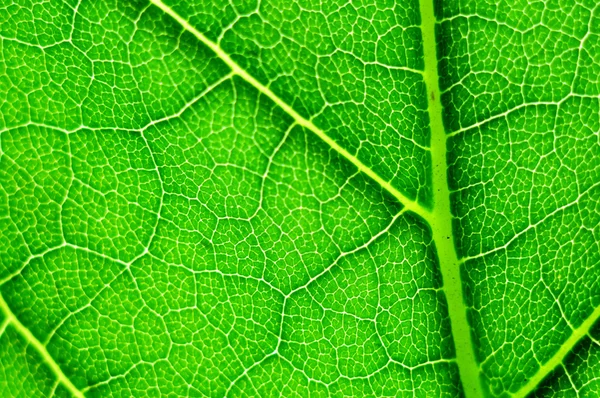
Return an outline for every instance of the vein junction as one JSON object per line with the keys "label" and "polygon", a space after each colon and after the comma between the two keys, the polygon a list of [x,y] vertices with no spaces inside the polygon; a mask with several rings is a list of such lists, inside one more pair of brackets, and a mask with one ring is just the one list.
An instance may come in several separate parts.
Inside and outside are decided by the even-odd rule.
{"label": "vein junction", "polygon": [[241,77],[270,99],[294,119],[296,123],[310,130],[346,159],[356,166],[359,170],[367,175],[388,191],[395,197],[409,210],[414,212],[425,219],[427,219],[430,210],[424,207],[417,202],[408,198],[400,192],[357,158],[339,145],[324,132],[310,121],[303,117],[268,88],[258,81],[244,70],[236,63],[216,44],[207,38],[178,14],[160,0],[149,0],[155,5],[172,17],[178,22],[188,31],[192,33],[204,44],[212,50],[230,67],[233,72]]}
{"label": "vein junction", "polygon": [[433,212],[414,201],[407,198],[389,183],[339,145],[311,122],[302,117],[268,88],[263,85],[241,68],[216,44],[209,40],[192,26],[188,22],[160,0],[150,1],[175,19],[202,42],[214,51],[236,73],[270,98],[287,113],[293,117],[296,122],[310,130],[358,168],[398,199],[407,209],[417,214],[429,223],[432,229],[444,280],[444,289],[449,305],[452,329],[457,351],[457,360],[467,397],[483,397],[478,376],[479,369],[475,358],[462,293],[459,264],[454,247],[454,238],[452,233],[449,197],[450,192],[447,183],[446,156],[446,136],[442,121],[442,108],[439,101],[440,91],[438,85],[437,62],[434,25],[433,2],[426,0],[420,1],[425,54],[425,71],[424,76],[427,86],[430,120],[432,132],[432,157],[435,195]]}
{"label": "vein junction", "polygon": [[[459,262],[453,235],[446,153],[448,142],[467,132],[462,126],[447,136],[441,121],[442,111],[438,83],[433,4],[421,2],[422,25],[409,27],[423,30],[426,69],[375,62],[364,62],[405,77],[411,74],[426,81],[429,122],[432,131],[431,148],[416,136],[401,137],[430,156],[433,166],[433,204],[403,194],[381,169],[369,167],[359,159],[370,158],[320,126],[318,114],[305,118],[294,103],[277,96],[268,84],[261,84],[248,69],[241,68],[217,43],[208,39],[160,0],[152,2],[213,51],[230,69],[217,78],[207,79],[206,88],[192,99],[169,73],[159,84],[173,84],[173,107],[142,127],[129,120],[112,120],[121,130],[84,127],[82,121],[57,129],[61,122],[31,123],[2,130],[3,161],[44,190],[43,181],[26,156],[51,149],[59,175],[49,191],[57,193],[61,227],[50,232],[46,249],[28,228],[20,228],[33,254],[22,267],[3,277],[4,309],[8,317],[0,328],[4,332],[10,322],[35,346],[64,385],[75,390],[49,355],[65,338],[64,347],[80,336],[93,336],[80,344],[92,350],[99,339],[105,344],[96,357],[122,354],[111,351],[118,343],[101,339],[94,329],[69,336],[82,319],[99,319],[125,331],[121,343],[137,341],[129,366],[105,374],[82,392],[114,384],[140,370],[167,364],[175,368],[173,377],[181,377],[198,363],[185,363],[184,348],[202,350],[198,334],[182,335],[181,325],[228,343],[219,352],[227,356],[223,379],[227,395],[272,365],[288,369],[329,388],[342,379],[360,381],[391,371],[417,373],[424,368],[458,367],[467,396],[480,396],[479,369],[475,361],[462,293],[460,266],[466,267],[493,251],[466,256]],[[31,324],[19,304],[18,283],[39,287],[29,281],[48,268],[56,282],[67,279],[59,266],[76,257],[81,275],[114,266],[121,271],[100,276],[100,284],[80,286],[92,299],[76,305],[60,296],[55,301],[57,309],[43,332],[35,321],[30,334],[23,324]],[[414,325],[427,324],[432,336],[442,334],[434,318],[437,308],[416,308],[418,302],[434,302],[445,295],[458,356],[434,350],[449,345],[423,337]],[[337,362],[325,372],[317,375],[297,353],[318,343],[317,354],[329,346]],[[432,238],[422,231],[421,218],[430,225],[445,286],[416,274],[406,279],[405,271],[429,270],[436,260],[428,254]],[[539,381],[588,331],[597,311],[580,326],[557,353],[533,378]],[[335,325],[354,325],[364,344],[362,361],[372,365],[347,364],[361,353],[348,354],[347,335]],[[24,46],[49,53],[70,45],[74,33],[56,46],[6,40],[6,46]],[[327,175],[313,165],[335,168],[335,156],[350,161],[359,171],[335,170]],[[78,372],[80,364],[67,357],[59,358],[66,374]],[[362,307],[355,296],[340,304],[338,296],[352,295],[352,288],[370,297]],[[411,333],[392,333],[412,310]],[[237,329],[250,331],[241,335],[264,337],[264,341],[238,343]],[[30,148],[22,136],[40,144],[18,156],[11,143]],[[152,30],[171,19],[150,6],[142,14],[159,14],[167,20],[153,21]],[[129,113],[150,114],[156,97]],[[405,207],[378,206],[390,193]],[[512,115],[512,111],[471,125],[478,128]],[[99,75],[92,80],[108,88],[105,98],[111,99],[114,87]],[[132,155],[129,160],[114,154],[113,140]],[[321,311],[317,317],[298,316],[299,307]],[[255,124],[235,115],[237,107],[253,115]],[[229,309],[201,307],[207,302],[228,303]],[[136,82],[142,96],[148,93],[146,78]],[[110,65],[132,67],[134,62],[126,58]],[[104,230],[117,231],[114,241],[103,239]],[[366,205],[357,210],[348,204],[357,199]],[[252,301],[253,309],[247,312],[239,303]],[[526,236],[547,218],[522,231]],[[258,98],[246,88],[246,82],[260,92]],[[274,119],[293,120],[271,128]],[[592,195],[585,190],[572,205]],[[72,225],[86,225],[86,233],[72,229]],[[169,55],[159,56],[161,65],[169,64]],[[198,75],[211,76],[214,64]],[[88,176],[103,175],[100,185]],[[185,47],[187,38],[181,35],[176,41]],[[406,169],[406,175],[430,175]],[[278,180],[276,176],[286,175],[294,182]],[[228,352],[237,343],[242,352]],[[93,51],[83,57],[93,63]],[[51,286],[49,293],[41,296],[56,298]],[[326,332],[319,329],[325,324],[333,325]],[[413,351],[402,350],[402,346],[418,347]],[[247,158],[257,159],[256,165],[245,162]],[[212,189],[215,197],[201,196]],[[132,35],[126,45],[134,49]],[[97,135],[110,138],[97,143]],[[359,192],[368,192],[375,197],[360,196]],[[360,231],[343,235],[343,229]],[[232,142],[243,151],[226,146]],[[228,318],[236,325],[222,325]],[[555,213],[569,211],[570,204]],[[101,201],[112,203],[103,210]],[[157,61],[145,60],[135,67]],[[264,267],[269,260],[278,266]],[[296,181],[306,182],[304,191]],[[118,306],[131,300],[129,308]],[[281,274],[268,274],[279,267]],[[53,247],[58,236],[63,243]]]}

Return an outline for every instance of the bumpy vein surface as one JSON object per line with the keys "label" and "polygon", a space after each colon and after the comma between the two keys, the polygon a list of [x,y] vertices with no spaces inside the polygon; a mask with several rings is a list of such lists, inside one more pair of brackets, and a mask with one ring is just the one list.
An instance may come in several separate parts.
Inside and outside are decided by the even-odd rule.
{"label": "bumpy vein surface", "polygon": [[549,397],[594,396],[600,389],[600,204],[600,7],[594,2],[445,2],[438,4],[381,0],[347,1],[177,1],[76,0],[44,2],[13,0],[0,5],[0,396],[129,396],[416,396],[431,397],[524,396]]}

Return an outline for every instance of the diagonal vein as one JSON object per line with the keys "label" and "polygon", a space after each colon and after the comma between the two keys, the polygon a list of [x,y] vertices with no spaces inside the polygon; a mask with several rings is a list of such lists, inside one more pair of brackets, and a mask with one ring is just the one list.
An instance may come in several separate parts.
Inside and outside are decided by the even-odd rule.
{"label": "diagonal vein", "polygon": [[349,152],[337,143],[322,130],[316,126],[309,120],[302,116],[266,86],[261,83],[241,67],[225,52],[221,49],[219,45],[209,39],[195,28],[186,20],[172,9],[160,0],[151,0],[149,1],[174,19],[186,30],[193,34],[197,39],[208,47],[224,62],[230,67],[232,71],[253,86],[261,93],[269,98],[294,119],[296,123],[311,131],[342,156],[353,164],[363,173],[367,175],[397,199],[408,211],[412,211],[428,221],[430,221],[430,210],[424,207],[414,200],[408,198],[370,168]]}
{"label": "diagonal vein", "polygon": [[311,131],[336,151],[391,194],[404,206],[405,210],[414,212],[428,222],[432,229],[444,281],[444,289],[447,298],[459,369],[465,392],[467,398],[482,396],[479,380],[479,369],[475,357],[463,299],[459,265],[453,242],[449,196],[449,190],[446,178],[446,135],[442,120],[442,108],[439,102],[440,94],[438,83],[435,35],[435,20],[432,0],[420,0],[425,56],[425,70],[423,74],[429,93],[433,93],[432,97],[428,96],[432,133],[432,157],[434,180],[434,199],[435,207],[432,211],[422,206],[417,202],[408,198],[361,161],[338,144],[322,130],[297,112],[293,108],[241,67],[217,44],[206,37],[181,16],[160,0],[150,0],[150,2],[172,17],[186,30],[193,34],[197,39],[208,47],[238,75],[275,103],[294,119],[297,124]]}
{"label": "diagonal vein", "polygon": [[528,381],[521,389],[514,393],[513,397],[518,398],[523,398],[527,396],[536,389],[541,381],[553,371],[556,367],[562,363],[566,357],[572,350],[576,344],[589,334],[590,330],[600,318],[600,307],[598,305],[586,320],[578,327],[574,329],[570,337],[563,343],[559,349],[547,362],[540,366],[540,368]]}
{"label": "diagonal vein", "polygon": [[78,390],[63,372],[59,366],[48,352],[45,346],[32,334],[30,330],[23,325],[15,316],[0,293],[0,311],[4,313],[8,322],[25,338],[27,342],[33,346],[38,352],[51,370],[56,376],[59,382],[69,390],[74,397],[83,398],[82,392]]}
{"label": "diagonal vein", "polygon": [[459,260],[460,264],[473,260],[486,257],[490,255],[507,249],[516,241],[531,230],[535,230],[553,217],[558,215],[570,208],[579,204],[583,197],[587,195],[591,196],[596,188],[600,187],[600,180],[585,189],[573,200],[565,204],[558,207],[554,210],[548,213],[543,217],[537,221],[529,225],[513,235],[506,243],[481,253],[464,257]]}

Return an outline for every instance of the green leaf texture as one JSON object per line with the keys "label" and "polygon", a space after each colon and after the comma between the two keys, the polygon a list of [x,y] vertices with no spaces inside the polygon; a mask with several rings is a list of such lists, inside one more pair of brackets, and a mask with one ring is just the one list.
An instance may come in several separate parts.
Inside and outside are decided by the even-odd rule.
{"label": "green leaf texture", "polygon": [[0,0],[0,397],[367,397],[600,397],[600,4],[595,0],[102,0]]}

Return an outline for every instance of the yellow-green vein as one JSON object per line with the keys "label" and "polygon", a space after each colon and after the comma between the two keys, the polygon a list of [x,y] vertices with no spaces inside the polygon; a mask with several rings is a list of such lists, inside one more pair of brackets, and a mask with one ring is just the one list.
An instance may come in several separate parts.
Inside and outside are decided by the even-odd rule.
{"label": "yellow-green vein", "polygon": [[60,383],[64,386],[76,397],[83,398],[82,392],[78,390],[63,372],[59,366],[48,352],[45,346],[18,320],[9,307],[0,293],[0,310],[4,313],[9,324],[13,326],[26,340],[30,344],[35,348],[48,366],[55,375]]}
{"label": "yellow-green vein", "polygon": [[395,197],[409,210],[419,215],[429,223],[433,231],[444,280],[444,288],[449,305],[449,310],[457,353],[457,359],[467,398],[481,396],[477,364],[475,360],[465,309],[463,302],[459,268],[451,232],[451,219],[448,188],[446,178],[446,137],[441,119],[442,115],[439,95],[435,41],[433,6],[431,0],[421,0],[422,25],[425,51],[425,69],[424,76],[428,89],[428,94],[433,92],[433,99],[429,97],[429,110],[432,132],[432,153],[435,207],[433,211],[408,198],[361,161],[338,144],[323,131],[298,113],[294,109],[242,68],[215,43],[206,37],[181,16],[160,0],[149,0],[155,5],[173,18],[183,27],[209,48],[230,67],[232,71],[253,86],[264,95],[268,97],[294,119],[296,123],[310,130],[335,150]]}
{"label": "yellow-green vein", "polygon": [[302,126],[311,131],[328,144],[333,149],[353,164],[362,172],[370,177],[391,194],[406,207],[406,209],[415,213],[429,221],[430,210],[422,206],[417,202],[407,197],[399,191],[356,157],[338,144],[322,130],[316,126],[309,120],[303,117],[268,88],[257,80],[242,68],[226,53],[215,43],[210,40],[195,28],[185,19],[160,0],[150,0],[150,2],[158,7],[177,21],[183,28],[191,33],[200,41],[208,47],[224,62],[230,67],[232,71],[257,89],[261,93],[269,98],[294,119],[297,124]]}
{"label": "yellow-green vein", "polygon": [[538,386],[540,382],[554,370],[558,365],[562,363],[567,355],[571,352],[574,347],[584,336],[588,335],[589,331],[600,318],[600,305],[592,313],[580,326],[574,329],[570,337],[563,343],[558,351],[544,364],[540,368],[528,381],[523,387],[513,395],[516,398],[523,398],[529,395]]}
{"label": "yellow-green vein", "polygon": [[442,108],[440,97],[435,31],[435,20],[433,0],[420,0],[421,24],[423,38],[425,69],[424,79],[427,87],[428,107],[432,135],[431,148],[433,175],[434,208],[430,222],[440,264],[451,324],[451,328],[456,350],[456,358],[464,391],[467,398],[478,398],[483,396],[479,375],[479,367],[476,361],[463,295],[460,267],[456,252],[452,230],[452,218],[450,204],[450,193],[447,177],[446,143],[447,137],[442,118]]}

